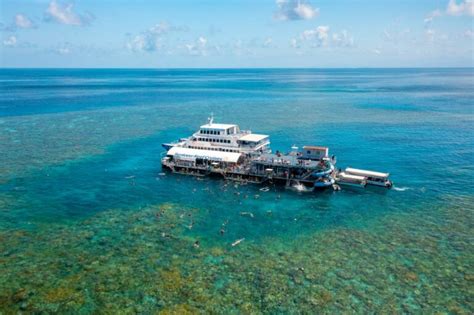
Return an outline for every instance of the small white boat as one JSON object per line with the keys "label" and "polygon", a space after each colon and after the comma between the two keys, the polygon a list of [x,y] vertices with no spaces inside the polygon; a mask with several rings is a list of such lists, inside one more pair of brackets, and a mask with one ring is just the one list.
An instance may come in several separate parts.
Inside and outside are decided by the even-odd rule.
{"label": "small white boat", "polygon": [[382,187],[390,188],[394,185],[393,184],[388,178],[389,177],[389,173],[384,173],[366,170],[351,168],[346,168],[345,173],[350,175],[366,177],[365,178],[367,185],[381,186]]}
{"label": "small white boat", "polygon": [[336,177],[336,180],[337,184],[342,185],[357,187],[365,187],[367,184],[365,177],[361,176],[354,175],[348,174],[344,172],[339,172]]}

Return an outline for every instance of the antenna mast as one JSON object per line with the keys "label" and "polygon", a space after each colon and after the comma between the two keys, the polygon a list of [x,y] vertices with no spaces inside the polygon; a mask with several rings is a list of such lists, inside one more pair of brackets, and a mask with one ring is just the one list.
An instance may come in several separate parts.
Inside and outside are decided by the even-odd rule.
{"label": "antenna mast", "polygon": [[212,111],[211,114],[209,118],[208,119],[208,124],[211,125],[212,125],[214,117]]}

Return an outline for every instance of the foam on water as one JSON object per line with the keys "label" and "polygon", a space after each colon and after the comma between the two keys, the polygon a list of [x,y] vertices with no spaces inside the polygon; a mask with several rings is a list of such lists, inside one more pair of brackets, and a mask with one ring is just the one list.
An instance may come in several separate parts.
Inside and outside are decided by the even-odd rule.
{"label": "foam on water", "polygon": [[391,188],[397,191],[405,191],[411,189],[410,187],[400,187],[394,186]]}

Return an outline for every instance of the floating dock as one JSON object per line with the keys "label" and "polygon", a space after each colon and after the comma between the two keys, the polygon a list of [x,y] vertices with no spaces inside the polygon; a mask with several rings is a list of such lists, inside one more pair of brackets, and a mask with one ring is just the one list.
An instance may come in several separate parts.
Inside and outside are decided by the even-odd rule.
{"label": "floating dock", "polygon": [[329,157],[329,148],[320,146],[304,146],[301,151],[293,145],[291,152],[283,154],[278,151],[271,153],[269,135],[255,134],[248,130],[240,130],[239,126],[234,124],[214,124],[212,114],[207,123],[191,136],[175,142],[162,144],[167,151],[161,162],[163,169],[167,169],[174,173],[197,176],[215,176],[230,180],[260,184],[271,183],[288,185],[302,185],[316,189],[332,188],[336,190],[341,189],[339,185],[362,187],[370,185],[388,188],[392,188],[392,182],[388,179],[390,174],[351,168],[343,170],[335,168],[336,160],[335,156]]}
{"label": "floating dock", "polygon": [[[361,170],[356,170],[358,175],[346,173],[335,168],[336,159],[327,155],[328,149],[324,147],[304,147],[306,154],[294,151],[286,154],[271,153],[249,156],[237,153],[201,150],[178,147],[172,147],[162,160],[162,167],[174,173],[195,176],[212,176],[235,181],[262,184],[272,183],[290,186],[299,184],[316,189],[322,189],[327,188],[340,189],[339,185],[362,187],[369,185],[383,186],[387,188],[391,188],[391,183],[388,179],[388,174]],[[307,155],[318,155],[317,159],[311,158]],[[363,176],[364,171],[371,176]],[[377,181],[378,176],[382,179]]]}

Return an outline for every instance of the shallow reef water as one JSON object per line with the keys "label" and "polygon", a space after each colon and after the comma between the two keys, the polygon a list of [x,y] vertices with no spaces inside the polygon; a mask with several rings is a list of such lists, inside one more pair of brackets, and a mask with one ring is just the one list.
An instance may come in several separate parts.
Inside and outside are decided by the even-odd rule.
{"label": "shallow reef water", "polygon": [[[337,226],[317,232],[306,232],[293,239],[283,239],[279,234],[257,239],[247,238],[234,247],[231,239],[221,237],[218,226],[204,234],[193,234],[189,224],[191,217],[196,226],[209,219],[201,210],[171,204],[161,204],[134,211],[117,209],[107,210],[73,224],[57,224],[39,227],[34,230],[18,230],[4,231],[0,234],[2,274],[0,278],[0,308],[6,312],[87,313],[99,311],[134,313],[197,313],[279,313],[304,312],[333,313],[337,312],[416,313],[445,313],[468,314],[472,311],[474,273],[472,267],[474,248],[472,241],[473,213],[465,210],[474,200],[463,200],[461,205],[449,209],[439,208],[400,215],[389,215],[367,221],[363,227]],[[453,214],[460,220],[451,220]]]}
{"label": "shallow reef water", "polygon": [[[0,314],[90,314],[94,313],[189,314],[199,313],[234,314],[333,314],[338,313],[381,314],[474,314],[474,192],[473,69],[322,69],[133,70],[129,69],[65,70],[1,69],[0,76]],[[394,190],[345,188],[341,191],[301,192],[271,185],[263,192],[260,186],[162,173],[160,162],[163,152],[161,144],[192,134],[213,111],[217,122],[237,123],[243,128],[270,135],[273,150],[287,151],[292,145],[327,145],[338,158],[338,168],[348,166],[390,172],[395,184]]]}

